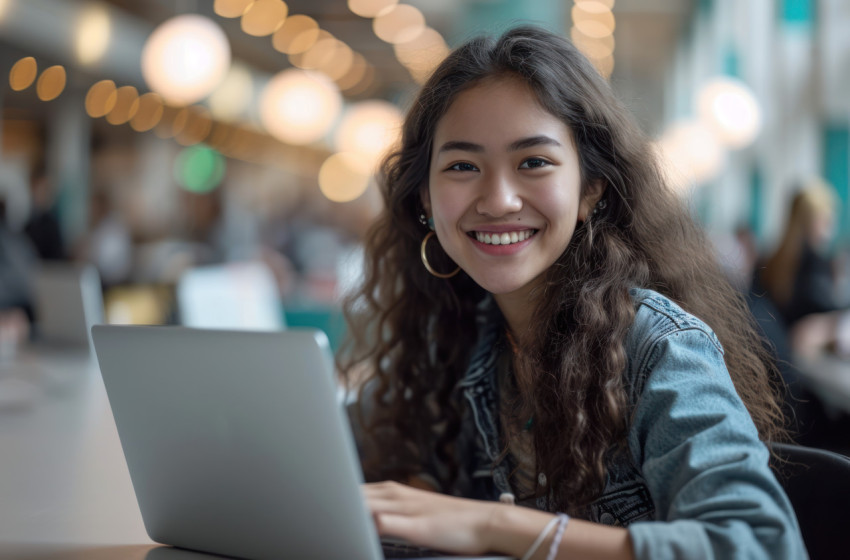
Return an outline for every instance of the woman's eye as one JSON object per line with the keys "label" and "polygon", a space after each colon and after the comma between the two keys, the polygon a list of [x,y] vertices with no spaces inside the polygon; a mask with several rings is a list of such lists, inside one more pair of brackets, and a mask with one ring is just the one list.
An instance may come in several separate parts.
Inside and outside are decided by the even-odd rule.
{"label": "woman's eye", "polygon": [[540,158],[529,158],[522,162],[520,166],[521,169],[529,169],[538,168],[546,166],[551,164],[547,160]]}
{"label": "woman's eye", "polygon": [[459,162],[450,166],[447,170],[454,171],[477,171],[476,167],[470,163],[466,162]]}
{"label": "woman's eye", "polygon": [[529,158],[520,165],[520,169],[529,169],[538,168],[550,165],[549,161],[539,158]]}

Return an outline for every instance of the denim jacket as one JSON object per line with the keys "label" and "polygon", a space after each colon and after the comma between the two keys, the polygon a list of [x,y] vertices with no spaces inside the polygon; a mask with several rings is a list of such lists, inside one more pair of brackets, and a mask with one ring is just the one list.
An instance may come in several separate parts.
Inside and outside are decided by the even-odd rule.
{"label": "denim jacket", "polygon": [[[678,558],[696,559],[731,558],[799,559],[807,557],[793,508],[768,465],[769,454],[734,387],[724,362],[722,347],[710,327],[663,296],[650,290],[631,290],[637,312],[625,344],[628,361],[625,382],[633,409],[628,432],[628,451],[615,456],[609,464],[605,491],[589,508],[585,517],[593,522],[628,527],[637,558],[658,560]],[[479,339],[459,388],[467,406],[456,450],[463,470],[454,486],[445,492],[477,499],[496,500],[501,493],[512,492],[508,481],[511,461],[500,461],[499,410],[496,370],[503,324],[490,318],[481,322]],[[546,497],[537,499],[537,508],[548,509]],[[439,479],[439,465],[433,465],[430,474]],[[545,473],[538,474],[538,481],[545,486]]]}

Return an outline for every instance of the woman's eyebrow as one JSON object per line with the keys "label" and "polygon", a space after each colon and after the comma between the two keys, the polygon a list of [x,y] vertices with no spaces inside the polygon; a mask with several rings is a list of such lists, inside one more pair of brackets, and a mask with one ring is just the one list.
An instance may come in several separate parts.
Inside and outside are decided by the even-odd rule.
{"label": "woman's eyebrow", "polygon": [[481,145],[465,141],[448,141],[442,145],[438,151],[440,153],[448,151],[464,151],[480,153],[484,151],[484,147]]}
{"label": "woman's eyebrow", "polygon": [[550,145],[560,147],[561,143],[551,137],[544,135],[539,135],[520,139],[512,143],[508,147],[508,151],[516,151],[540,145]]}
{"label": "woman's eyebrow", "polygon": [[[507,147],[508,151],[516,151],[540,145],[550,145],[560,147],[561,143],[554,138],[544,135],[538,135],[520,139],[513,142]],[[465,151],[469,152],[480,153],[484,151],[484,146],[466,141],[448,141],[441,146],[437,153],[452,151]]]}

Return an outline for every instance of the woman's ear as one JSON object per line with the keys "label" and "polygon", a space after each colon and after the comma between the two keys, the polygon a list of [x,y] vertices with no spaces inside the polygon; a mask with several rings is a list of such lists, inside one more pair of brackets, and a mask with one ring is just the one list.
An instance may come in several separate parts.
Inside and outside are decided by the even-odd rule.
{"label": "woman's ear", "polygon": [[604,183],[600,179],[587,185],[580,201],[578,216],[578,220],[581,224],[588,219],[596,205],[604,193],[605,187]]}

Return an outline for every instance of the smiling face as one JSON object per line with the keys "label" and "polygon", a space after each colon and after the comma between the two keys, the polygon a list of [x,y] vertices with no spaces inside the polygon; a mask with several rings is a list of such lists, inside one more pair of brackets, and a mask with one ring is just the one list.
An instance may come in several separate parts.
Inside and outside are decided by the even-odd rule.
{"label": "smiling face", "polygon": [[503,78],[485,81],[458,95],[436,127],[427,187],[423,194],[424,206],[433,217],[438,239],[446,253],[484,289],[494,294],[501,307],[508,300],[528,303],[528,294],[542,275],[566,249],[578,223],[587,218],[602,189],[591,188],[583,198],[578,157],[569,128],[542,107],[529,87],[515,79]]}

